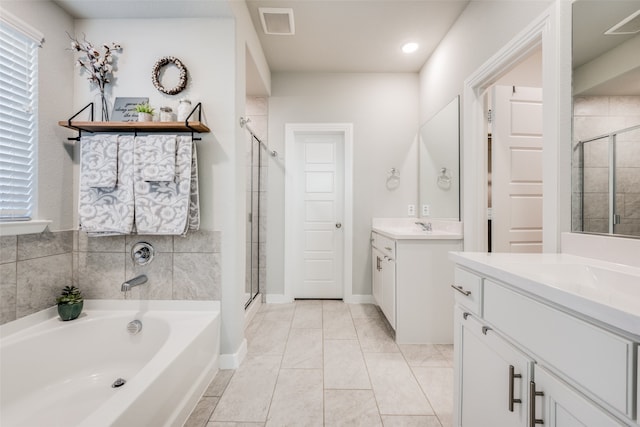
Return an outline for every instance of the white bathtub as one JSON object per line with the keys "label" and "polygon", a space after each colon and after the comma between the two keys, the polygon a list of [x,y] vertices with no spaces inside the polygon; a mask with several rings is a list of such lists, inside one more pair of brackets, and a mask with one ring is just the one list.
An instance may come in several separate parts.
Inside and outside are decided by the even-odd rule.
{"label": "white bathtub", "polygon": [[[220,302],[186,301],[120,301],[86,300],[83,314],[76,320],[65,322],[59,320],[55,307],[0,326],[0,426],[5,427],[41,427],[70,426],[89,427],[112,426],[181,426],[218,370],[220,318]],[[141,332],[132,336],[127,330],[128,322],[139,319],[143,326]],[[111,384],[119,378],[126,379],[126,385],[112,389]]]}

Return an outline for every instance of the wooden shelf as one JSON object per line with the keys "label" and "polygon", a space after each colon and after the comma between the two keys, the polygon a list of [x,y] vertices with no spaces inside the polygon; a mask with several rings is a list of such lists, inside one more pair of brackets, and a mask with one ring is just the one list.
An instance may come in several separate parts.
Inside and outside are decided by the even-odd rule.
{"label": "wooden shelf", "polygon": [[76,130],[80,129],[84,131],[95,132],[188,132],[209,133],[210,129],[203,123],[199,121],[189,121],[189,127],[185,126],[185,122],[108,122],[82,121],[72,121],[70,125],[68,121],[59,121],[58,124],[63,127]]}

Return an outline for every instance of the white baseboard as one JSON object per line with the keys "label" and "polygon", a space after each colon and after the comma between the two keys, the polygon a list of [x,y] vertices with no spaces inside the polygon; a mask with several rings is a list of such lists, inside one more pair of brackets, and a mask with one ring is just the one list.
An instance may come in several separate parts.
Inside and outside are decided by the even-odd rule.
{"label": "white baseboard", "polygon": [[283,294],[266,294],[266,303],[271,304],[276,304],[291,303],[295,300],[291,297]]}
{"label": "white baseboard", "polygon": [[224,370],[231,369],[237,369],[240,365],[246,356],[247,352],[247,342],[244,338],[236,353],[230,354],[221,354],[219,358],[219,365],[220,369]]}
{"label": "white baseboard", "polygon": [[352,295],[349,297],[344,299],[345,304],[346,303],[355,304],[374,304],[375,302],[373,296],[374,295]]}

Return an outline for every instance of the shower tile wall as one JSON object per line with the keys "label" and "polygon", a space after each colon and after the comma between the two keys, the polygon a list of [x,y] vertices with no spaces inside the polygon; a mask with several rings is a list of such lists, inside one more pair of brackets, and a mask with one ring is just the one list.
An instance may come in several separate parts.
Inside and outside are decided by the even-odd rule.
{"label": "shower tile wall", "polygon": [[[162,236],[125,236],[90,238],[83,232],[66,231],[60,232],[46,232],[39,234],[0,237],[0,325],[54,305],[56,297],[64,286],[74,284],[82,290],[84,296],[89,299],[124,299],[119,285],[125,280],[144,273],[150,278],[148,283],[131,291],[129,298],[137,299],[220,300],[220,232],[200,231],[184,237]],[[154,261],[147,266],[134,266],[130,254],[132,244],[139,241],[146,241],[152,244],[157,252]]]}
{"label": "shower tile wall", "polygon": [[[252,277],[254,286],[258,277],[260,285],[260,292],[264,295],[266,291],[266,222],[268,163],[269,155],[263,148],[257,149],[258,145],[248,138],[247,147],[247,208],[254,207],[252,222],[247,222],[247,255],[246,278],[246,293],[250,293]],[[250,121],[250,125],[256,134],[265,144],[268,140],[268,99],[264,97],[246,97],[246,113]],[[259,202],[260,210],[258,218],[257,206]],[[258,185],[258,179],[260,179],[260,189]],[[254,144],[253,149],[253,158],[252,155],[252,144]]]}
{"label": "shower tile wall", "polygon": [[[640,124],[640,96],[586,96],[574,98],[574,142]],[[621,222],[615,229],[616,234],[640,235],[640,130],[619,135],[617,142],[616,153],[617,177],[616,212],[621,215]],[[584,194],[584,231],[608,233],[608,146],[606,142],[598,141],[586,144],[583,161],[585,171]],[[573,184],[573,230],[580,230],[580,189],[578,162],[578,150],[574,151]]]}

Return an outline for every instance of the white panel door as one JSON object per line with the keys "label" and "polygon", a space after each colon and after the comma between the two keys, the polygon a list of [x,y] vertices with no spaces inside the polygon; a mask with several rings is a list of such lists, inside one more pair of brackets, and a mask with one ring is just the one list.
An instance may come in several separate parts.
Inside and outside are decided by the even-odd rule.
{"label": "white panel door", "polygon": [[494,86],[492,94],[492,151],[493,155],[492,170],[492,205],[493,209],[492,232],[492,252],[542,252],[542,157],[543,141],[542,132],[543,118],[542,89],[538,88],[503,86]]}
{"label": "white panel door", "polygon": [[292,272],[294,276],[294,298],[343,298],[343,235],[342,231],[344,182],[343,135],[338,133],[296,133],[294,146],[295,170],[291,171],[295,178],[294,200],[287,201],[287,209],[292,209],[294,243],[295,247]]}

